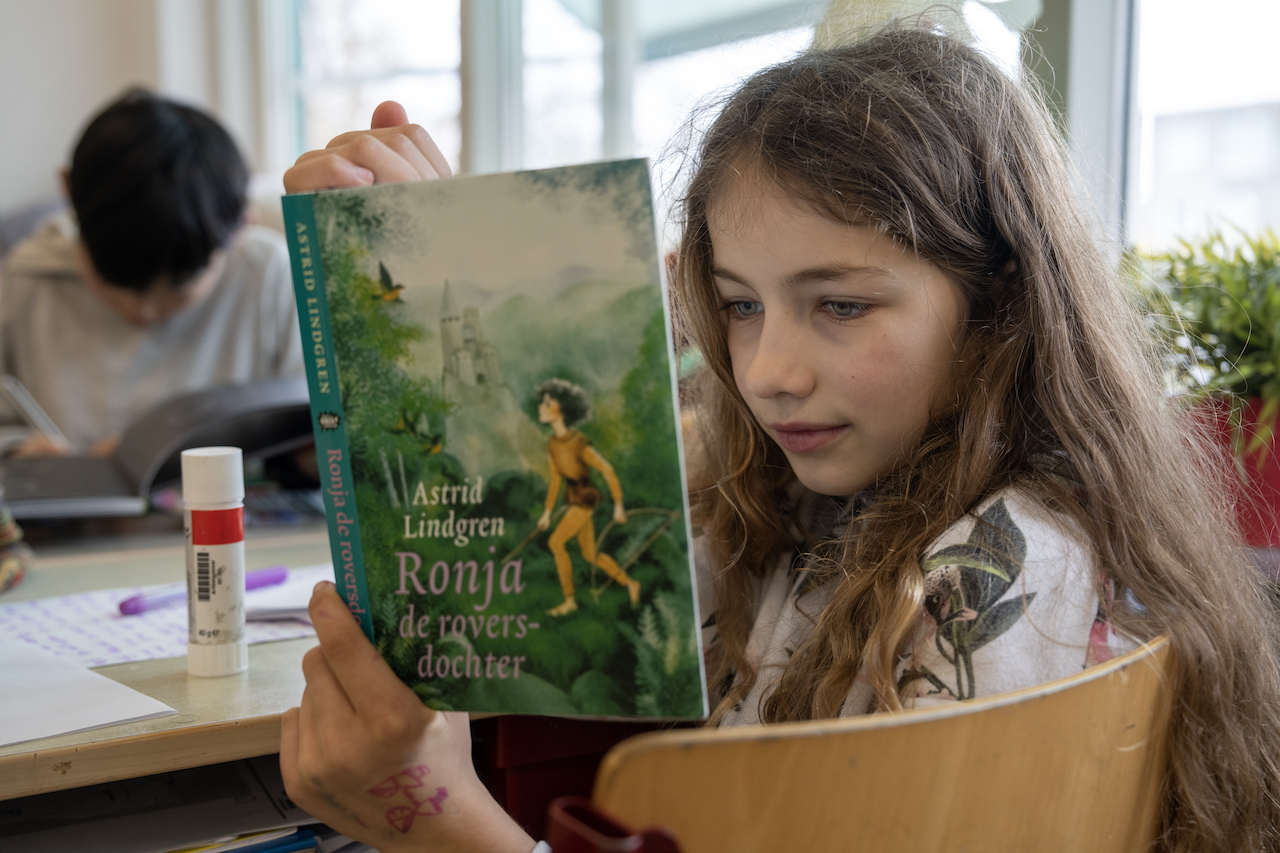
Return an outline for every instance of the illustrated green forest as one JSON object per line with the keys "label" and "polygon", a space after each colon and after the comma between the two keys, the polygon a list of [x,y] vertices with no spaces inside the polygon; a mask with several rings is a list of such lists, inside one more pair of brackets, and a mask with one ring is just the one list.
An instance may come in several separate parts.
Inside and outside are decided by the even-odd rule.
{"label": "illustrated green forest", "polygon": [[[503,533],[457,546],[447,539],[405,540],[405,514],[417,519],[424,508],[410,505],[417,488],[474,484],[474,478],[450,452],[445,423],[451,409],[435,378],[408,370],[411,351],[425,336],[389,294],[380,269],[380,240],[399,226],[376,209],[376,192],[317,194],[314,209],[321,235],[329,313],[334,337],[376,644],[397,674],[432,708],[521,713],[701,717],[704,711],[667,356],[667,346],[660,292],[651,286],[648,301],[632,291],[623,299],[633,325],[641,317],[640,343],[615,388],[600,388],[600,378],[580,368],[579,353],[566,349],[561,364],[543,348],[537,370],[581,384],[593,397],[593,418],[577,427],[613,466],[623,486],[628,524],[613,525],[606,482],[593,472],[594,482],[605,498],[593,515],[597,544],[641,584],[640,604],[632,608],[626,590],[584,560],[576,542],[570,542],[578,611],[559,618],[545,612],[564,600],[545,532],[535,532],[548,487],[540,472],[509,470],[484,479],[481,503],[449,506],[464,518],[503,518]],[[419,676],[419,665],[430,643],[432,658],[524,656],[519,678]],[[447,583],[438,594],[395,594],[401,582],[398,551],[422,556],[416,577],[424,587],[446,575],[436,564],[446,561]],[[520,404],[531,415],[536,404],[530,393],[534,377],[520,375],[520,358],[507,356]],[[596,175],[575,189],[615,196],[631,190],[626,182]],[[491,617],[524,615],[527,635],[516,640],[516,620]],[[493,562],[491,594],[485,593],[489,560]],[[520,591],[509,591],[519,565]]]}

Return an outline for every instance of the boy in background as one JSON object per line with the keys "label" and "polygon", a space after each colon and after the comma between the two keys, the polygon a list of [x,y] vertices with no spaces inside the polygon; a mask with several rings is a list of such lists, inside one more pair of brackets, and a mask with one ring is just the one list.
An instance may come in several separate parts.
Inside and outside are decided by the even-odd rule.
{"label": "boy in background", "polygon": [[[230,135],[210,115],[140,90],[131,90],[92,119],[75,148],[64,182],[76,218],[54,217],[10,254],[0,298],[0,372],[15,375],[67,437],[72,447],[61,447],[38,435],[17,449],[18,456],[83,452],[105,456],[114,451],[123,429],[137,417],[170,397],[215,386],[304,373],[286,246],[280,234],[244,223],[248,170]],[[16,422],[17,413],[0,404],[0,418]]]}

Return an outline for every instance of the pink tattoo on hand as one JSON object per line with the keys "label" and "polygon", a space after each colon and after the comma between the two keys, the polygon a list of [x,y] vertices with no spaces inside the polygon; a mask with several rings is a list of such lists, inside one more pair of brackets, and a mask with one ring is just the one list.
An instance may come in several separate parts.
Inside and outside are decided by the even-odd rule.
{"label": "pink tattoo on hand", "polygon": [[436,787],[434,795],[429,795],[423,780],[431,771],[426,765],[417,765],[387,778],[367,791],[371,794],[388,799],[402,794],[412,805],[395,805],[386,812],[386,820],[401,833],[407,833],[418,816],[432,817],[441,814],[443,810],[442,804],[448,795],[447,787]]}

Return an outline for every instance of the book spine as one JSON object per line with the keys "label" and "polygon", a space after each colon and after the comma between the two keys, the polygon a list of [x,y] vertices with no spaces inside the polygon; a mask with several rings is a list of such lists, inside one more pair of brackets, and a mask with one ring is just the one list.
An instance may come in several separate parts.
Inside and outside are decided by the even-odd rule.
{"label": "book spine", "polygon": [[308,381],[313,427],[337,590],[372,641],[373,633],[354,487],[332,330],[328,310],[322,259],[323,246],[316,226],[312,194],[284,196],[283,207]]}

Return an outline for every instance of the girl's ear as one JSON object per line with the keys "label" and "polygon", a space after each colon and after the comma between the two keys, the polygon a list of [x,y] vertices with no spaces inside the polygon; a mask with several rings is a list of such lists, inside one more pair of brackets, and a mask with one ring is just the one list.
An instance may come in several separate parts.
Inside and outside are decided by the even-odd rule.
{"label": "girl's ear", "polygon": [[1016,282],[1020,274],[1020,266],[1016,257],[1011,257],[999,270],[988,277],[984,283],[964,288],[969,296],[965,324],[970,328],[990,324],[995,318],[1001,306],[1010,292],[1008,288]]}

